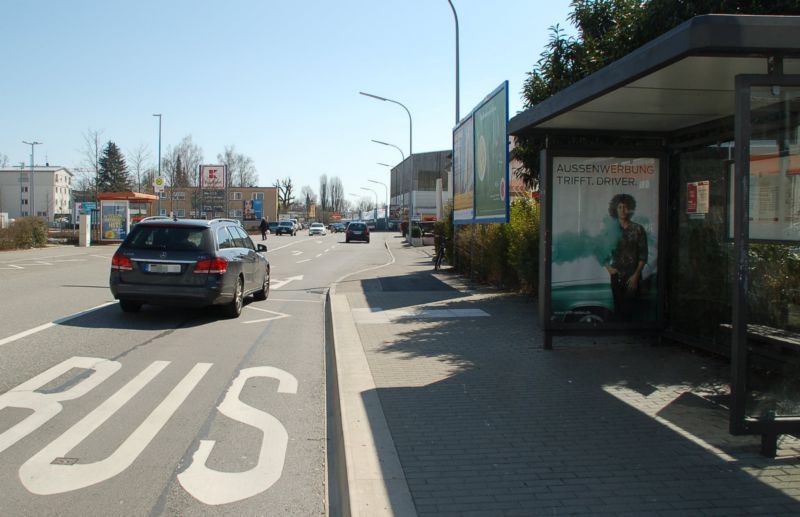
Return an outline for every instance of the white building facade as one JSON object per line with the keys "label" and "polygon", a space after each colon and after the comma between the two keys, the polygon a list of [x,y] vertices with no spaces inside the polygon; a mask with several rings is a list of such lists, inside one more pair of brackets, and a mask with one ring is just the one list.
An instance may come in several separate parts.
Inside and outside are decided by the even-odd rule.
{"label": "white building facade", "polygon": [[35,215],[51,221],[57,218],[69,216],[71,212],[71,200],[73,175],[66,167],[50,166],[34,166],[32,177],[36,183],[31,183],[31,167],[0,168],[0,212],[7,213],[10,219]]}

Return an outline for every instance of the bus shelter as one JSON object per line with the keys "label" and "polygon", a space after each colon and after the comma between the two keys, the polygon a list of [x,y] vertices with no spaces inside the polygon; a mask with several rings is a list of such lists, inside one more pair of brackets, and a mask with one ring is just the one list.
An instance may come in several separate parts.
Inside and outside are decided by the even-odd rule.
{"label": "bus shelter", "polygon": [[158,200],[158,196],[136,192],[105,192],[98,194],[99,205],[99,242],[118,242],[125,239],[132,225],[152,213],[152,203]]}
{"label": "bus shelter", "polygon": [[652,332],[730,357],[729,432],[762,435],[762,453],[774,456],[779,435],[800,433],[800,38],[800,17],[708,15],[696,17],[510,120],[510,131],[540,150],[540,180],[542,209],[539,314],[547,348],[556,334]]}

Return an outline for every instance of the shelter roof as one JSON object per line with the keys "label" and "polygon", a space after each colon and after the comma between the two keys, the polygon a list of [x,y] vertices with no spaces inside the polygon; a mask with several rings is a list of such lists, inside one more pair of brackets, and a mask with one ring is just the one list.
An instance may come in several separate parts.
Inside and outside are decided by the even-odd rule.
{"label": "shelter roof", "polygon": [[703,15],[691,19],[611,64],[554,95],[532,108],[518,114],[510,120],[509,130],[512,134],[558,131],[607,131],[666,133],[734,115],[735,76],[741,74],[768,74],[768,56],[782,56],[784,74],[800,74],[800,16],[710,15]]}

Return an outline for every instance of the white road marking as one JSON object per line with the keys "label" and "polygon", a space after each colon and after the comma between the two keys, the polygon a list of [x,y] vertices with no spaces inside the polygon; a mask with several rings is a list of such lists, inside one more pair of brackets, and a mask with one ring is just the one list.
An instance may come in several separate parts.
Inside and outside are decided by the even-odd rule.
{"label": "white road marking", "polygon": [[399,321],[405,319],[435,319],[456,318],[487,317],[491,315],[480,309],[411,309],[377,310],[360,308],[358,309],[352,309],[353,319],[360,324],[384,324]]}
{"label": "white road marking", "polygon": [[103,259],[108,259],[112,258],[110,256],[96,255],[93,255],[95,254],[89,256]]}
{"label": "white road marking", "polygon": [[303,275],[297,275],[299,276],[290,277],[284,280],[272,280],[270,289],[280,289],[285,285],[292,281],[301,280],[303,279]]}
{"label": "white road marking", "polygon": [[217,409],[225,416],[259,429],[262,433],[262,441],[256,466],[244,472],[221,472],[205,466],[216,442],[212,440],[201,440],[188,468],[177,476],[180,483],[187,492],[200,501],[209,505],[227,504],[254,496],[268,489],[281,477],[288,443],[288,434],[285,428],[277,418],[244,403],[238,398],[248,379],[259,377],[273,378],[279,380],[278,393],[296,394],[298,387],[297,379],[289,373],[274,367],[255,367],[243,369],[231,385],[224,399]]}
{"label": "white road marking", "polygon": [[[0,434],[0,453],[35,430],[48,421],[62,410],[61,402],[78,398],[84,395],[119,370],[121,366],[119,362],[90,357],[73,357],[58,364],[0,396],[0,410],[9,407],[34,410],[34,412],[17,424]],[[42,393],[35,391],[74,368],[80,368],[94,371],[87,377],[65,391],[53,393]]]}
{"label": "white road marking", "polygon": [[246,321],[241,322],[247,324],[263,322],[279,319],[285,318],[291,316],[288,314],[282,313],[261,308],[251,306],[247,306],[246,308],[263,312],[269,313],[275,315],[268,318]]}
{"label": "white road marking", "polygon": [[292,255],[297,256],[301,255],[305,252],[298,250],[294,250],[290,253],[292,253]]}
{"label": "white road marking", "polygon": [[311,261],[313,259],[306,259],[298,261],[297,260],[296,264],[299,264]]}
{"label": "white road marking", "polygon": [[320,258],[322,255],[322,253],[321,253],[315,256],[317,257],[314,258]]}
{"label": "white road marking", "polygon": [[198,363],[125,441],[107,459],[87,464],[57,465],[50,463],[56,458],[65,456],[97,429],[127,403],[168,365],[170,361],[155,361],[147,368],[98,407],[22,465],[19,471],[20,479],[27,490],[37,495],[48,495],[62,493],[87,487],[114,477],[129,467],[188,396],[212,365],[208,363]]}
{"label": "white road marking", "polygon": [[19,333],[0,340],[0,346],[2,346],[17,340],[39,332],[73,319],[80,317],[98,309],[105,307],[118,302],[114,301],[111,301],[86,310],[39,326]]}
{"label": "white road marking", "polygon": [[8,264],[8,267],[0,267],[0,269],[8,269],[15,270],[24,269],[23,267],[11,264]]}

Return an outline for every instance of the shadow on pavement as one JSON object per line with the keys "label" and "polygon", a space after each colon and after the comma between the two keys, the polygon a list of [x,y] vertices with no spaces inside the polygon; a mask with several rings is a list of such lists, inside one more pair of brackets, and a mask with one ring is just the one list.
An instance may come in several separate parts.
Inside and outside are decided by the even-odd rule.
{"label": "shadow on pavement", "polygon": [[[799,459],[769,460],[758,455],[759,437],[724,437],[719,428],[721,409],[700,395],[717,394],[727,386],[728,365],[714,358],[697,355],[680,347],[646,342],[640,337],[557,338],[556,350],[544,352],[535,318],[535,306],[513,296],[467,301],[456,291],[436,289],[414,293],[414,301],[451,301],[438,307],[483,309],[491,317],[436,320],[404,320],[393,322],[391,337],[362,323],[365,348],[385,416],[419,515],[472,512],[476,514],[649,513],[696,514],[710,512],[723,514],[757,512],[788,514],[800,512],[800,502],[780,489],[785,479],[800,479]],[[411,298],[398,296],[399,292],[365,291],[368,306],[383,309],[401,306]],[[382,285],[397,286],[393,279],[380,278]],[[426,285],[426,279],[412,278],[412,285]]]}

